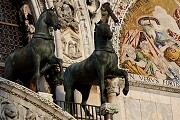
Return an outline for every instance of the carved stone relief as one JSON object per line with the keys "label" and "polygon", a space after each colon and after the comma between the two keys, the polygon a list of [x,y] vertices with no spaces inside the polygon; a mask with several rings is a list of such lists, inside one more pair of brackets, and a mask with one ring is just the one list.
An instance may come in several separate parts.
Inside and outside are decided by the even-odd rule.
{"label": "carved stone relief", "polygon": [[86,1],[77,0],[75,4],[75,5],[77,9],[78,23],[79,21],[80,35],[79,33],[80,38],[83,42],[84,54],[84,58],[90,57],[89,56],[92,52],[94,49],[94,42],[91,30],[91,23],[90,18],[88,12]]}
{"label": "carved stone relief", "polygon": [[93,42],[91,34],[89,17],[88,14],[88,10],[85,8],[88,6],[85,6],[86,2],[77,0],[78,1],[68,0],[54,0],[53,3],[59,17],[60,22],[61,26],[60,34],[61,43],[60,41],[61,46],[60,51],[63,51],[60,53],[63,53],[62,57],[64,62],[64,65],[67,66],[75,62],[78,62],[88,57],[92,52],[92,46]]}
{"label": "carved stone relief", "polygon": [[31,13],[31,11],[29,5],[30,4],[25,3],[25,5],[24,3],[20,9],[22,14],[21,19],[23,27],[24,32],[23,30],[23,32],[25,37],[24,39],[25,39],[29,42],[32,38],[33,33],[34,35],[35,29],[35,28],[33,24],[34,24],[33,21],[33,17]]}
{"label": "carved stone relief", "polygon": [[75,118],[58,106],[54,103],[49,100],[48,100],[36,93],[30,90],[25,87],[13,82],[7,80],[0,77],[0,120],[71,120],[75,120]]}
{"label": "carved stone relief", "polygon": [[[0,120],[20,120],[24,119],[29,120],[48,120],[52,119],[52,117],[44,115],[38,114],[34,112],[29,108],[24,107],[24,106],[20,108],[20,105],[15,105],[15,103],[8,100],[3,100],[2,102],[1,100],[0,113]],[[20,113],[19,109],[23,109],[25,111],[21,111]]]}
{"label": "carved stone relief", "polygon": [[74,32],[78,33],[79,29],[78,27],[78,23],[75,18],[76,18],[76,14],[75,13],[76,9],[71,1],[67,0],[55,0],[54,3],[54,5],[57,11],[57,15],[58,14],[61,26],[61,30],[62,32],[66,30],[69,26]]}
{"label": "carved stone relief", "polygon": [[36,117],[35,113],[34,113],[29,109],[27,109],[26,114],[26,118],[24,119],[29,120],[36,120]]}
{"label": "carved stone relief", "polygon": [[39,4],[40,10],[41,12],[45,10],[46,8],[46,4],[45,0],[37,0],[38,4]]}
{"label": "carved stone relief", "polygon": [[63,59],[66,63],[70,63],[70,64],[74,62],[72,61],[82,60],[82,56],[83,52],[82,54],[83,47],[82,49],[82,44],[79,38],[71,29],[68,29],[62,33],[61,41],[63,52]]}
{"label": "carved stone relief", "polygon": [[119,79],[121,78],[119,78],[115,77],[117,78],[107,79],[105,83],[106,84],[107,94],[114,93],[116,93],[118,96],[120,93],[120,80]]}
{"label": "carved stone relief", "polygon": [[86,0],[87,7],[89,14],[90,20],[91,18],[91,23],[94,24],[98,22],[100,20],[101,16],[101,11],[102,1],[100,0]]}
{"label": "carved stone relief", "polygon": [[100,110],[101,108],[101,114],[106,115],[104,114],[111,113],[109,114],[114,114],[118,113],[118,106],[116,104],[110,103],[104,103],[103,105],[102,103]]}
{"label": "carved stone relief", "polygon": [[19,114],[17,107],[14,105],[14,103],[7,100],[1,102],[0,111],[0,120],[18,120]]}

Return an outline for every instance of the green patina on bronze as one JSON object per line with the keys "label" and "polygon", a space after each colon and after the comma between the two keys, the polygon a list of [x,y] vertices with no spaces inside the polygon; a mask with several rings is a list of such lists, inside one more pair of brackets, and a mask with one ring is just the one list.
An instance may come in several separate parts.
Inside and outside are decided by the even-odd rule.
{"label": "green patina on bronze", "polygon": [[[39,86],[40,72],[42,68],[46,64],[50,64],[50,65],[54,64],[58,64],[60,68],[60,73],[61,75],[59,80],[62,79],[63,70],[62,69],[62,60],[57,58],[54,54],[55,50],[54,37],[50,34],[49,30],[49,26],[54,28],[54,30],[60,29],[60,24],[58,20],[58,18],[54,11],[55,10],[51,8],[46,10],[40,15],[40,16],[36,24],[34,36],[33,36],[31,41],[24,47],[21,49],[16,51],[9,55],[5,63],[5,75],[4,73],[5,78],[9,79],[10,80],[15,81],[18,79],[21,81],[24,86],[29,87],[30,83],[30,81],[35,80],[36,92],[40,90]],[[61,83],[59,82],[58,82],[56,83]]]}
{"label": "green patina on bronze", "polygon": [[[118,58],[113,48],[111,40],[113,34],[111,30],[109,25],[106,23],[100,22],[100,24],[97,24],[95,30],[95,49],[91,56],[84,60],[80,62],[70,65],[66,70],[64,74],[64,80],[63,82],[66,94],[65,96],[65,100],[69,102],[73,102],[74,100],[74,95],[73,93],[75,89],[76,89],[81,92],[82,96],[82,104],[86,104],[90,91],[92,85],[98,85],[100,86],[101,98],[101,102],[102,104],[106,102],[105,93],[105,87],[104,80],[108,78],[109,77],[113,78],[114,77],[124,77],[125,79],[125,87],[123,90],[124,95],[127,95],[129,88],[128,75],[127,71],[118,68]],[[64,109],[70,113],[71,113],[71,107],[70,105],[66,105]],[[84,105],[83,107],[87,113],[88,115],[89,113],[86,109]]]}

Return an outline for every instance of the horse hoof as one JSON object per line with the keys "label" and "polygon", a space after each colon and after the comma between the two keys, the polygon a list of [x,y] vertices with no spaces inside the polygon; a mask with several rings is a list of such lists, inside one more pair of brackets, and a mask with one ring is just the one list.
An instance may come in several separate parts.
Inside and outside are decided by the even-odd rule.
{"label": "horse hoof", "polygon": [[129,90],[123,89],[123,94],[126,96],[128,94]]}

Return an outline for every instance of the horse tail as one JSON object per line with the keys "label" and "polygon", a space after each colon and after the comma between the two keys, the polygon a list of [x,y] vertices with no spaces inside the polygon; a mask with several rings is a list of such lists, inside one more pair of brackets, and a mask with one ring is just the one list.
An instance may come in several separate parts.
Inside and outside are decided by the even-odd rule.
{"label": "horse tail", "polygon": [[125,85],[123,91],[124,95],[127,95],[129,90],[129,86],[128,73],[126,70],[122,70],[124,75],[125,81]]}

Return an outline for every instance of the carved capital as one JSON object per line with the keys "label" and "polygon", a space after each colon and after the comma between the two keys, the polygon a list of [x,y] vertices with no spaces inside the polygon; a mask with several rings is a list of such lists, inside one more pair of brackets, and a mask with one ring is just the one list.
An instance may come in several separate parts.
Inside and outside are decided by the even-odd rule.
{"label": "carved capital", "polygon": [[107,94],[113,93],[120,94],[120,81],[118,77],[110,79],[108,79],[106,80],[105,85],[106,83]]}
{"label": "carved capital", "polygon": [[105,103],[101,105],[100,110],[102,115],[109,114],[117,114],[119,112],[118,109],[118,105],[117,104],[109,103]]}

